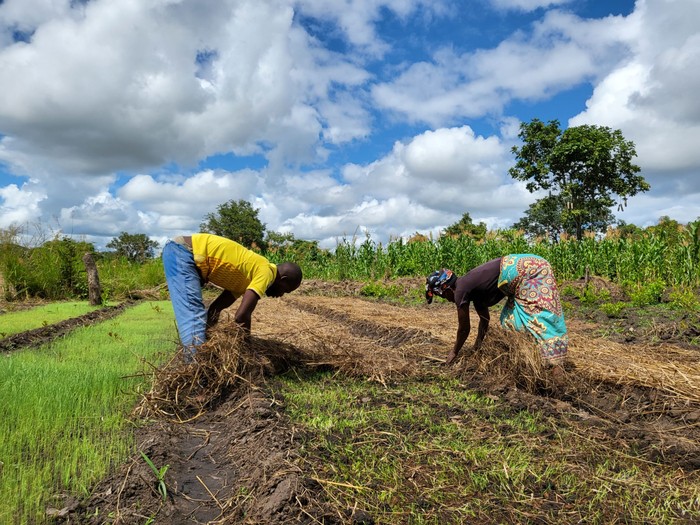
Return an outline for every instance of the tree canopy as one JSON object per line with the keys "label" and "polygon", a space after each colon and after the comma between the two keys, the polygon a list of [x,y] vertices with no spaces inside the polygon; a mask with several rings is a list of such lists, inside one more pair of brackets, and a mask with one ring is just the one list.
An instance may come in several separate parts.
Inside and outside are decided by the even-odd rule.
{"label": "tree canopy", "polygon": [[249,248],[257,248],[264,251],[266,247],[265,238],[266,227],[258,218],[258,210],[252,207],[250,203],[244,200],[231,200],[218,206],[216,213],[207,214],[204,222],[199,225],[202,231],[228,238],[237,242]]}
{"label": "tree canopy", "polygon": [[609,209],[616,204],[621,211],[630,197],[651,188],[642,176],[638,175],[640,168],[632,162],[636,154],[634,143],[625,139],[620,131],[593,125],[583,125],[561,130],[558,120],[553,120],[546,124],[538,119],[534,119],[529,123],[521,123],[519,136],[522,141],[522,147],[513,146],[512,151],[516,157],[516,164],[508,171],[515,180],[527,181],[527,189],[531,192],[539,190],[549,190],[551,198],[561,199],[555,202],[562,205],[560,228],[565,231],[570,224],[577,238],[581,240],[584,229],[603,231],[615,219]]}
{"label": "tree canopy", "polygon": [[159,247],[158,242],[151,240],[147,235],[142,233],[132,234],[125,232],[121,232],[119,236],[112,239],[105,247],[113,249],[118,256],[122,256],[133,262],[142,263],[149,259],[153,258],[155,249]]}
{"label": "tree canopy", "polygon": [[290,261],[299,263],[312,262],[319,262],[328,256],[328,251],[320,248],[317,241],[308,241],[295,238],[292,233],[282,233],[271,231],[266,235],[266,255],[270,258],[276,261]]}
{"label": "tree canopy", "polygon": [[484,222],[480,222],[478,225],[473,223],[473,221],[468,212],[465,212],[459,221],[449,226],[445,230],[445,234],[452,236],[460,236],[464,235],[478,239],[483,239],[487,231],[487,227]]}
{"label": "tree canopy", "polygon": [[[574,215],[566,213],[567,203],[564,196],[560,194],[556,195],[551,194],[530,205],[523,218],[516,222],[513,227],[535,237],[545,237],[554,242],[558,242],[562,234],[576,236],[577,226]],[[597,232],[605,231],[607,227],[615,222],[615,217],[609,207],[602,206],[597,202],[594,209],[590,209],[586,225],[586,229]]]}

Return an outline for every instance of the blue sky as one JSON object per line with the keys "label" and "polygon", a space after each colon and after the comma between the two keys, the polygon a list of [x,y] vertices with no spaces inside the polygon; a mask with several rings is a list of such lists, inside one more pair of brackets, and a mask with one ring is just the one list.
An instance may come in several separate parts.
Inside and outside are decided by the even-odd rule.
{"label": "blue sky", "polygon": [[479,0],[465,1],[429,0],[163,0],[148,2],[133,0],[5,0],[0,3],[0,209],[0,229],[14,227],[89,240],[100,248],[121,232],[145,233],[162,244],[168,237],[196,231],[205,216],[230,199],[251,201],[269,230],[288,232],[332,249],[339,238],[368,235],[378,242],[419,233],[436,235],[467,212],[493,229],[510,227],[539,196],[507,176],[521,121],[558,119],[564,127],[591,123],[618,129],[636,144],[639,165],[652,190],[632,198],[618,219],[645,227],[665,215],[684,223],[700,217],[700,98],[700,3],[696,0]]}

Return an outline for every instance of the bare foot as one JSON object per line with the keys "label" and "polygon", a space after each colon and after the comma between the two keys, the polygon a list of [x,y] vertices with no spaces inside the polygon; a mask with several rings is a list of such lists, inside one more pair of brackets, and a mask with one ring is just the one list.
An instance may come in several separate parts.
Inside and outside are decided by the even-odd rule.
{"label": "bare foot", "polygon": [[555,390],[560,391],[564,390],[566,383],[565,378],[565,374],[564,370],[562,366],[558,364],[551,366],[549,373],[553,386]]}

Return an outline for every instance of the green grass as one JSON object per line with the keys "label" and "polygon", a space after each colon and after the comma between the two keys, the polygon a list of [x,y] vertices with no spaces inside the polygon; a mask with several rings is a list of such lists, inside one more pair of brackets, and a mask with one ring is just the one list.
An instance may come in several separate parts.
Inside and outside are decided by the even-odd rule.
{"label": "green grass", "polygon": [[371,513],[379,523],[405,524],[480,523],[634,523],[663,524],[700,520],[700,475],[691,472],[681,476],[677,470],[661,465],[654,465],[566,425],[535,412],[513,409],[507,403],[472,393],[453,379],[435,379],[428,382],[411,381],[388,387],[328,374],[284,378],[282,391],[292,423],[303,431],[303,453],[309,470],[339,509],[359,508]]}
{"label": "green grass", "polygon": [[100,308],[92,305],[85,301],[76,301],[74,302],[56,302],[39,306],[26,310],[5,313],[0,315],[0,338],[6,337],[13,334],[49,325],[74,317],[80,316]]}
{"label": "green grass", "polygon": [[47,507],[61,505],[54,497],[67,493],[87,495],[92,486],[134,451],[128,416],[144,380],[133,376],[143,369],[143,359],[152,361],[175,348],[176,336],[170,302],[148,302],[130,308],[119,316],[94,326],[81,328],[53,343],[31,350],[20,351],[0,356],[0,517],[0,523],[45,523],[44,513]]}

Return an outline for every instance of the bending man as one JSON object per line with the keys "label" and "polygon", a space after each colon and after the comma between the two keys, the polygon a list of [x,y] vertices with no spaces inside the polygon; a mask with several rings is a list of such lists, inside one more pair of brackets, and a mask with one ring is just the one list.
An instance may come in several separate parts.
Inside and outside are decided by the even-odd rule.
{"label": "bending man", "polygon": [[[231,305],[240,297],[241,301],[235,315],[235,322],[249,332],[251,327],[251,317],[259,299],[264,296],[279,297],[298,288],[302,280],[302,271],[298,265],[287,262],[276,265],[271,263],[264,257],[227,238],[209,234],[201,233],[174,238],[166,243],[162,255],[166,279],[175,314],[179,335],[187,357],[191,358],[199,345],[206,341],[206,328],[216,325],[220,312]],[[208,281],[222,288],[223,292],[206,309],[202,297],[202,286]]]}
{"label": "bending man", "polygon": [[426,288],[426,300],[431,303],[434,294],[457,304],[458,328],[455,343],[445,363],[450,364],[456,359],[470,332],[469,303],[472,302],[479,317],[479,322],[474,351],[479,348],[488,329],[490,319],[489,308],[506,297],[507,301],[500,315],[501,324],[506,328],[531,334],[537,342],[545,362],[555,366],[557,373],[561,371],[559,365],[568,351],[568,337],[561,303],[551,266],[544,258],[529,254],[514,254],[495,259],[478,266],[459,278],[449,269],[437,270],[427,277]]}

